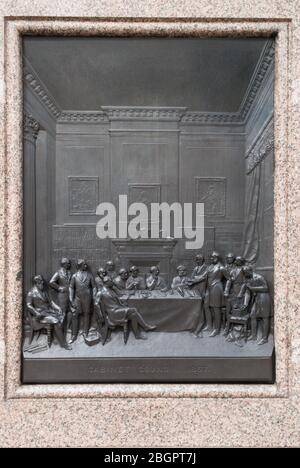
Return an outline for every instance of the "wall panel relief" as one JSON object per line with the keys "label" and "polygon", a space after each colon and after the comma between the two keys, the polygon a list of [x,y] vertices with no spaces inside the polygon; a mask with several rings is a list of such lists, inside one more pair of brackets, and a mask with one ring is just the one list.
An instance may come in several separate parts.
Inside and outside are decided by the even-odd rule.
{"label": "wall panel relief", "polygon": [[221,177],[217,178],[203,177],[194,177],[195,193],[195,203],[204,203],[205,207],[205,215],[208,216],[222,216],[222,217],[226,215],[226,178]]}
{"label": "wall panel relief", "polygon": [[79,176],[75,177],[69,176],[68,179],[69,208],[69,216],[78,215],[90,215],[96,214],[96,209],[99,202],[99,177],[81,177]]}
{"label": "wall panel relief", "polygon": [[161,203],[161,184],[154,184],[156,183],[148,184],[140,184],[128,183],[128,199],[129,203],[144,203],[147,207],[149,211],[151,203]]}
{"label": "wall panel relief", "polygon": [[109,201],[110,197],[109,184],[109,154],[108,145],[104,137],[101,138],[94,134],[81,136],[74,134],[70,135],[61,133],[57,142],[56,151],[56,224],[70,223],[74,223],[74,216],[76,216],[79,222],[85,223],[96,222],[96,207],[102,201]]}

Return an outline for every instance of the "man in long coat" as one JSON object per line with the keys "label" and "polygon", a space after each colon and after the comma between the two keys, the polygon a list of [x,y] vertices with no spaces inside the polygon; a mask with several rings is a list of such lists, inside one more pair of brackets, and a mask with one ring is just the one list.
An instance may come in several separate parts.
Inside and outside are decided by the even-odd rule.
{"label": "man in long coat", "polygon": [[224,335],[227,336],[229,332],[229,318],[231,313],[232,307],[233,293],[232,282],[232,278],[236,275],[234,275],[236,267],[235,262],[235,258],[234,254],[230,252],[226,256],[225,261],[226,259],[226,263],[224,266],[224,276],[226,280],[226,284],[225,287],[224,294],[226,309],[225,322],[225,326]]}
{"label": "man in long coat", "polygon": [[213,252],[210,257],[211,263],[207,268],[207,287],[205,299],[205,309],[206,321],[207,323],[206,328],[210,330],[212,329],[212,333],[208,336],[213,337],[219,334],[221,330],[221,326],[222,308],[224,305],[224,293],[223,289],[224,271],[224,267],[220,260],[220,256],[217,252]]}
{"label": "man in long coat", "polygon": [[80,259],[77,263],[78,271],[72,276],[70,284],[70,300],[72,307],[72,335],[71,342],[75,341],[78,335],[79,329],[79,317],[83,316],[83,331],[86,337],[89,331],[90,325],[92,305],[92,300],[96,293],[95,282],[92,274],[88,270],[88,266],[85,260]]}
{"label": "man in long coat", "polygon": [[204,305],[204,301],[206,292],[207,282],[207,266],[205,262],[204,256],[201,254],[197,254],[195,258],[196,266],[193,270],[191,277],[189,281],[189,285],[194,293],[199,297],[199,318],[198,323],[193,333],[196,336],[198,336],[205,324]]}
{"label": "man in long coat", "polygon": [[262,335],[260,340],[257,344],[261,345],[267,343],[270,329],[270,322],[272,315],[272,305],[267,282],[263,276],[253,271],[251,267],[246,267],[244,268],[246,279],[246,284],[248,292],[247,298],[246,300],[250,308],[251,330],[251,334],[248,340],[257,340],[258,321],[262,321]]}
{"label": "man in long coat", "polygon": [[68,314],[70,313],[69,288],[71,280],[72,274],[70,270],[71,268],[71,261],[67,258],[61,258],[61,267],[52,277],[49,282],[49,286],[57,292],[57,302],[59,306],[62,310],[64,317],[65,331],[66,331],[69,320]]}

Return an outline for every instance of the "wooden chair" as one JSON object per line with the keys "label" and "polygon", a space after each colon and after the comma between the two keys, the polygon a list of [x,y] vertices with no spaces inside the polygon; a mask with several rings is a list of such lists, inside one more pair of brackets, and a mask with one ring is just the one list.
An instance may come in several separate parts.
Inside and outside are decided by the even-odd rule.
{"label": "wooden chair", "polygon": [[[237,307],[232,309],[232,313],[230,317],[229,318],[229,332],[231,331],[232,327],[232,325],[242,325],[242,326],[243,335],[246,342],[247,340],[248,324],[250,315],[248,311]],[[240,332],[240,338],[242,334]]]}
{"label": "wooden chair", "polygon": [[37,340],[43,330],[46,330],[48,347],[50,348],[52,344],[53,334],[53,328],[54,328],[53,324],[42,324],[33,316],[29,310],[27,312],[27,316],[30,330],[29,335],[29,345],[32,343],[35,333],[38,332],[38,335]]}

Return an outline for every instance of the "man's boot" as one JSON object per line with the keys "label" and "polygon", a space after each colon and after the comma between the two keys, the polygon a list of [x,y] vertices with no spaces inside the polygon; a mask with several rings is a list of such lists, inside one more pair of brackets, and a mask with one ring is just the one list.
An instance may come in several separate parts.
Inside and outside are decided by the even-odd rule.
{"label": "man's boot", "polygon": [[77,340],[79,329],[79,317],[74,315],[73,315],[72,319],[71,330],[71,339],[69,340],[69,344],[71,344]]}

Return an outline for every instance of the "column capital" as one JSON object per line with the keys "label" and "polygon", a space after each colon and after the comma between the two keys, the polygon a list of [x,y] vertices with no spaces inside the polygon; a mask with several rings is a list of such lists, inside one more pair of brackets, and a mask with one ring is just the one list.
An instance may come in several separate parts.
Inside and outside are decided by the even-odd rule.
{"label": "column capital", "polygon": [[40,124],[38,122],[32,115],[24,114],[23,121],[24,138],[28,138],[34,140],[36,139],[40,128]]}

